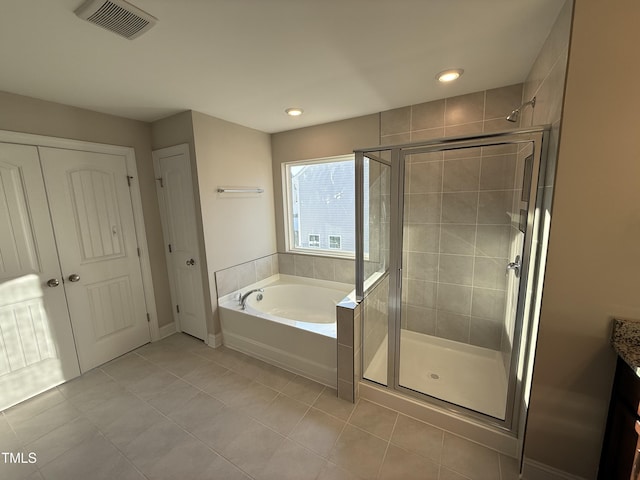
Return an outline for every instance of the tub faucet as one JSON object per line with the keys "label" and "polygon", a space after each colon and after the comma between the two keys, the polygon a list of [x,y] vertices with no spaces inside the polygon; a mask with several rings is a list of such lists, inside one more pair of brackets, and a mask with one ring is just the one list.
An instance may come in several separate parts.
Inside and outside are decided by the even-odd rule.
{"label": "tub faucet", "polygon": [[249,291],[244,294],[240,294],[239,303],[240,301],[241,309],[245,310],[246,306],[246,302],[249,296],[250,295],[255,292],[264,292],[264,289],[260,288],[256,289],[254,289]]}

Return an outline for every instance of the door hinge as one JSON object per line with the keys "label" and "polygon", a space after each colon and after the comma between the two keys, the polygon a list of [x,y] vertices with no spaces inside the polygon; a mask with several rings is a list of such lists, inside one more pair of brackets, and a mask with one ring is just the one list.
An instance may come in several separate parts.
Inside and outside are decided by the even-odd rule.
{"label": "door hinge", "polygon": [[172,245],[170,244],[168,244],[168,249],[170,254],[172,251]]}
{"label": "door hinge", "polygon": [[160,177],[155,179],[160,182],[159,183],[159,184],[161,188],[164,188],[163,179],[164,178]]}
{"label": "door hinge", "polygon": [[137,251],[138,257],[141,257],[141,251],[140,247],[137,247]]}
{"label": "door hinge", "polygon": [[127,179],[128,186],[131,186],[131,180],[135,177],[127,175],[126,177]]}
{"label": "door hinge", "polygon": [[176,305],[177,314],[178,313],[180,313],[179,305]]}
{"label": "door hinge", "polygon": [[147,321],[150,322],[150,314],[148,313],[146,313]]}

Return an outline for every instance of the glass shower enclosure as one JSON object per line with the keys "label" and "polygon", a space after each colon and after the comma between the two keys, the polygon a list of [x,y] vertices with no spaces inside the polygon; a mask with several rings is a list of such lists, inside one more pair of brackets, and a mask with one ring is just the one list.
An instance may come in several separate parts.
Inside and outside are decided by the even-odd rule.
{"label": "glass shower enclosure", "polygon": [[523,381],[529,344],[531,309],[537,270],[539,225],[548,132],[544,127],[495,134],[463,137],[356,151],[356,295],[364,301],[362,332],[362,371],[366,380],[511,431],[515,430],[522,401]]}

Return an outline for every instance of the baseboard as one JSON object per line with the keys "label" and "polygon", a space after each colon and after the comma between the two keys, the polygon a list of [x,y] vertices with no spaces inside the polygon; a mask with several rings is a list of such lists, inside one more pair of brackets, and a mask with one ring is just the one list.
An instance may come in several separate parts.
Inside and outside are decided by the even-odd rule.
{"label": "baseboard", "polygon": [[162,339],[171,335],[177,332],[175,322],[172,322],[168,324],[159,328],[159,339]]}
{"label": "baseboard", "polygon": [[228,332],[224,334],[224,345],[228,347],[289,371],[308,378],[336,389],[336,370],[328,368],[318,363],[290,353],[280,349],[249,338]]}
{"label": "baseboard", "polygon": [[217,333],[219,334],[208,334],[208,340],[207,344],[212,348],[217,348],[221,346],[222,346],[223,342],[222,341],[222,333]]}
{"label": "baseboard", "polygon": [[533,460],[525,458],[523,465],[523,472],[521,476],[522,480],[585,480],[584,477],[576,476],[563,471]]}

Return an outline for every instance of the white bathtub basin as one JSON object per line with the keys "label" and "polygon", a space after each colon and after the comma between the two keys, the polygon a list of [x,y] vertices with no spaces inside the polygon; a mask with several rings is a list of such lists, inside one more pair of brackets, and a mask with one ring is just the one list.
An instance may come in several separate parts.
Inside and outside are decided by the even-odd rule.
{"label": "white bathtub basin", "polygon": [[353,290],[351,285],[285,275],[274,275],[268,279],[243,288],[239,292],[245,292],[257,288],[263,288],[264,292],[252,293],[246,303],[246,309],[242,310],[237,299],[238,291],[219,299],[219,309],[224,345],[328,385],[335,387],[337,354],[336,337],[336,305]]}

